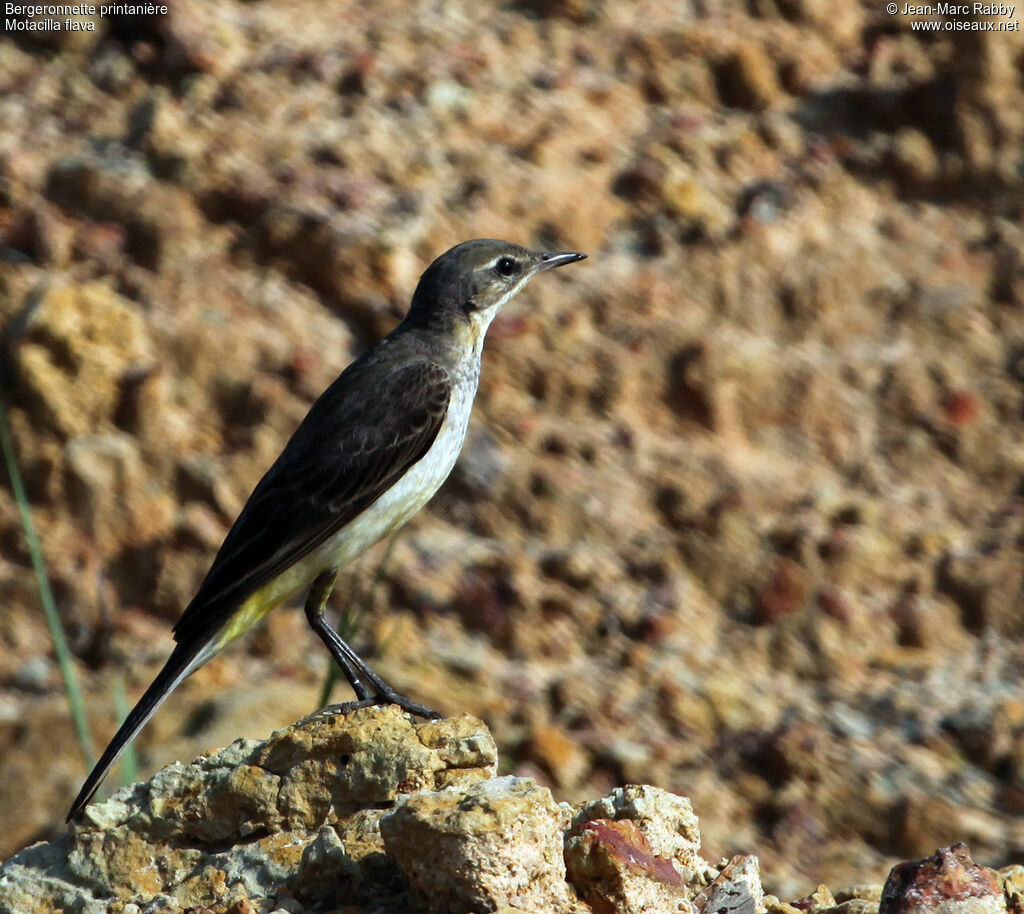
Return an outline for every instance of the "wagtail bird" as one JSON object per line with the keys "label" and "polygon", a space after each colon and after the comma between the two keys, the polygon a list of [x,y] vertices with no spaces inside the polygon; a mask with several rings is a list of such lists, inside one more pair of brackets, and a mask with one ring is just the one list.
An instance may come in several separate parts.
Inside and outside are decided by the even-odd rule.
{"label": "wagtail bird", "polygon": [[223,543],[200,588],[173,629],[176,644],[166,664],[122,724],[83,785],[68,814],[68,821],[86,806],[112,765],[173,689],[191,673],[276,607],[310,584],[305,610],[307,620],[339,665],[357,697],[348,707],[390,703],[422,717],[440,717],[436,712],[397,693],[371,669],[339,635],[325,617],[325,607],[339,570],[407,522],[434,494],[452,470],[462,447],[478,383],[485,333],[500,308],[540,272],[584,259],[584,253],[539,253],[505,241],[481,239],[461,243],[436,259],[422,275],[406,318],[391,333],[350,365],[319,397],[268,472],[257,485]]}

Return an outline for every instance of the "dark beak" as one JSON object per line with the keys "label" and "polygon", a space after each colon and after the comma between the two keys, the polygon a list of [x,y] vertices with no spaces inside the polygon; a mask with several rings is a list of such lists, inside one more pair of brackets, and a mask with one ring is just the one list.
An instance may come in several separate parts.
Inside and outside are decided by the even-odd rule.
{"label": "dark beak", "polygon": [[559,253],[551,252],[541,254],[539,260],[534,267],[534,272],[541,272],[585,259],[587,255],[583,253],[573,252],[563,252]]}

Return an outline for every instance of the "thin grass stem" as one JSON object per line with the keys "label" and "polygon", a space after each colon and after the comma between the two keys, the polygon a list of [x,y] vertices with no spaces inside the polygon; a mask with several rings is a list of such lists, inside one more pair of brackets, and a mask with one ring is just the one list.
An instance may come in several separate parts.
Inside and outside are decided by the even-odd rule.
{"label": "thin grass stem", "polygon": [[[118,723],[123,722],[129,712],[129,706],[127,696],[126,678],[122,668],[118,667],[115,671],[112,681],[113,701]],[[133,740],[125,749],[120,759],[120,778],[123,785],[133,784],[137,779],[137,757]]]}
{"label": "thin grass stem", "polygon": [[70,651],[68,647],[46,571],[45,562],[18,467],[16,454],[4,404],[0,401],[0,444],[29,550],[42,606],[62,678],[78,740],[87,768],[91,767],[95,756],[86,714]]}

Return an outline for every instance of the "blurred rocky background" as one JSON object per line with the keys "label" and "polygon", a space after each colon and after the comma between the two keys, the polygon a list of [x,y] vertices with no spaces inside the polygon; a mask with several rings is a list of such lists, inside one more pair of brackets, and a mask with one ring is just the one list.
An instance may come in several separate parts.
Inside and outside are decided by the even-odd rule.
{"label": "blurred rocky background", "polygon": [[[470,439],[451,481],[396,542],[355,643],[399,689],[449,713],[470,712],[487,722],[500,749],[501,773],[530,777],[570,803],[636,781],[691,798],[708,858],[757,852],[768,892],[799,899],[818,884],[881,883],[893,862],[966,840],[975,860],[998,868],[1024,859],[1024,307],[1024,41],[1019,33],[912,32],[909,20],[856,0],[540,0],[359,3],[181,0],[166,16],[97,20],[96,32],[17,33],[0,38],[0,318],[5,401],[63,621],[76,654],[98,745],[115,727],[112,681],[125,674],[134,699],[170,651],[169,631],[249,492],[318,393],[360,351],[398,322],[424,265],[455,242],[482,235],[589,252],[587,263],[532,286],[493,325]],[[85,772],[43,620],[18,511],[5,476],[0,495],[0,858],[54,834]],[[299,611],[282,611],[179,688],[140,738],[141,773],[283,724],[315,707],[327,660]],[[335,590],[334,608],[360,603],[382,555],[379,547]]]}

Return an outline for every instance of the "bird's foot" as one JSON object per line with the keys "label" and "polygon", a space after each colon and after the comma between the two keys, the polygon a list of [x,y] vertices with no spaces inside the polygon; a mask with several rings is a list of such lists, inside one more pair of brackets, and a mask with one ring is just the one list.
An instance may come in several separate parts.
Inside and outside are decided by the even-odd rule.
{"label": "bird's foot", "polygon": [[370,700],[376,704],[394,704],[407,713],[427,719],[442,719],[443,715],[437,711],[426,706],[415,702],[406,697],[399,694],[389,688],[385,693],[376,696]]}
{"label": "bird's foot", "polygon": [[311,715],[318,718],[326,714],[333,713],[344,715],[361,708],[394,704],[407,713],[426,719],[441,719],[443,715],[428,707],[388,689],[380,694],[357,700],[328,705]]}

